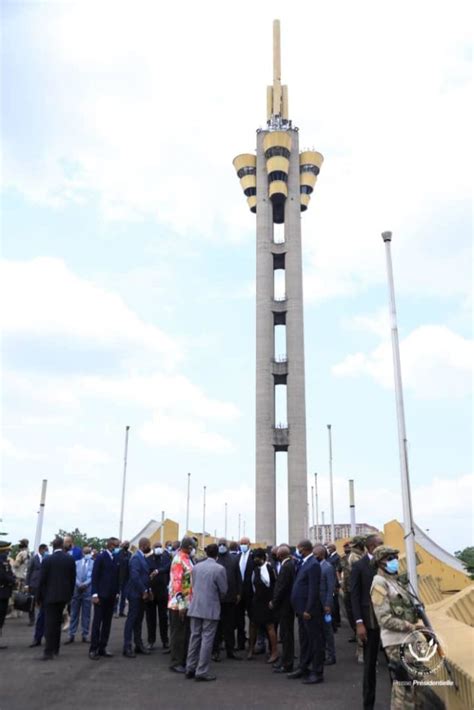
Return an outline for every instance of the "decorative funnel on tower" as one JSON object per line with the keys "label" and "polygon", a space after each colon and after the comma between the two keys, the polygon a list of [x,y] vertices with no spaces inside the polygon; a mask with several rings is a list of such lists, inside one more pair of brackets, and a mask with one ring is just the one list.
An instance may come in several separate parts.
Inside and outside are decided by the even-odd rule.
{"label": "decorative funnel on tower", "polygon": [[[273,24],[273,84],[267,87],[267,120],[268,132],[265,136],[263,148],[266,161],[267,181],[265,188],[273,206],[273,222],[284,223],[284,204],[288,196],[288,181],[290,158],[292,150],[291,130],[294,130],[288,112],[288,87],[281,84],[280,22],[276,19]],[[305,151],[300,154],[300,208],[302,212],[307,209],[324,159],[321,153],[314,151]],[[238,155],[233,162],[251,212],[257,212],[256,155],[247,153]]]}

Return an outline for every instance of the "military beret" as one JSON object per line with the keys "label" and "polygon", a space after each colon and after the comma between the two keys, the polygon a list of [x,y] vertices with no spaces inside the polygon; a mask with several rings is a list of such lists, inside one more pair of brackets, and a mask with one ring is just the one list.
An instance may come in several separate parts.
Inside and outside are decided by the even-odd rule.
{"label": "military beret", "polygon": [[365,547],[365,538],[364,536],[356,535],[351,539],[349,543],[351,547]]}
{"label": "military beret", "polygon": [[387,545],[380,545],[373,551],[373,556],[376,562],[378,562],[390,555],[395,555],[399,553],[398,549],[391,547]]}
{"label": "military beret", "polygon": [[0,540],[0,553],[6,552],[10,550],[11,546],[11,542]]}

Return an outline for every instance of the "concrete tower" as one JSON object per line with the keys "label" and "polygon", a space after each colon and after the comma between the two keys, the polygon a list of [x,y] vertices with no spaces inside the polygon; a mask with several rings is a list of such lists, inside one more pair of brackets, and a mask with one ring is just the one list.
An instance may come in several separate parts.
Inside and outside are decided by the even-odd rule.
{"label": "concrete tower", "polygon": [[[280,34],[279,20],[275,20],[273,26],[273,85],[267,88],[267,129],[258,129],[256,154],[241,154],[234,159],[233,163],[251,211],[256,214],[256,497],[256,541],[272,544],[276,543],[276,487],[275,466],[276,452],[288,452],[288,503],[289,543],[294,544],[307,535],[307,473],[306,438],[304,339],[302,277],[301,212],[306,210],[324,157],[316,151],[299,152],[299,132],[289,119],[287,87],[281,85]],[[275,387],[286,386],[287,418],[283,426],[275,419]],[[275,349],[275,328],[283,325],[286,332],[286,352],[283,357]],[[285,295],[275,293],[275,273],[278,269],[284,271]]]}

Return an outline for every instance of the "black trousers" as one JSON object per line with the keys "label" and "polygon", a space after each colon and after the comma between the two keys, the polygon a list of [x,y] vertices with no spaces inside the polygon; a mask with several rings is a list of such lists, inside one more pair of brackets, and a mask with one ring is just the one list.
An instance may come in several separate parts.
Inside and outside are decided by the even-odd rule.
{"label": "black trousers", "polygon": [[350,593],[344,592],[344,604],[347,617],[350,626],[355,633],[355,622],[352,609],[352,606]]}
{"label": "black trousers", "polygon": [[154,599],[147,602],[145,611],[146,615],[147,633],[147,639],[149,644],[154,644],[156,641],[157,619],[157,614],[158,617],[160,636],[162,644],[168,644],[169,640],[168,635],[168,619],[167,598],[163,599]]}
{"label": "black trousers", "polygon": [[91,638],[90,651],[101,653],[105,650],[109,639],[116,598],[115,596],[107,598],[99,597],[99,604],[93,604],[94,610],[91,632]]}
{"label": "black trousers", "polygon": [[237,645],[239,650],[243,650],[245,648],[246,632],[245,634],[246,624],[246,613],[249,614],[251,603],[251,598],[243,596],[240,601],[236,608],[236,616],[237,638]]}
{"label": "black trousers", "polygon": [[7,613],[9,598],[1,598],[0,601],[0,630],[1,630],[4,624],[5,618]]}
{"label": "black trousers", "polygon": [[187,615],[181,620],[178,611],[170,610],[170,666],[186,665],[186,660],[190,635],[190,622]]}
{"label": "black trousers", "polygon": [[292,667],[294,663],[294,652],[295,648],[294,637],[294,626],[295,616],[293,610],[288,610],[283,612],[278,616],[280,635],[282,646],[280,662],[283,667],[286,668]]}
{"label": "black trousers", "polygon": [[334,591],[333,600],[333,604],[332,621],[333,629],[336,630],[341,624],[340,608],[339,597],[339,589]]}
{"label": "black trousers", "polygon": [[61,634],[62,618],[65,605],[65,602],[58,602],[56,603],[49,603],[44,605],[45,617],[45,641],[44,656],[52,656],[59,653]]}
{"label": "black trousers", "polygon": [[379,629],[367,629],[367,640],[364,644],[363,652],[364,654],[363,693],[363,704],[364,710],[373,710],[375,701],[376,685],[376,666],[380,641],[380,634]]}
{"label": "black trousers", "polygon": [[236,606],[235,602],[225,602],[221,604],[221,613],[215,636],[213,651],[215,653],[219,651],[222,640],[224,640],[227,654],[233,654],[235,640],[234,636],[236,621]]}
{"label": "black trousers", "polygon": [[302,615],[298,615],[299,638],[300,644],[300,659],[299,666],[302,671],[312,671],[317,677],[322,677],[324,673],[325,650],[322,623],[322,618],[318,613],[305,621]]}
{"label": "black trousers", "polygon": [[132,636],[136,648],[140,648],[143,646],[142,635],[142,624],[145,611],[145,601],[140,597],[130,596],[129,594],[128,599],[129,605],[127,618],[125,623],[124,632],[124,651],[131,650],[132,646]]}

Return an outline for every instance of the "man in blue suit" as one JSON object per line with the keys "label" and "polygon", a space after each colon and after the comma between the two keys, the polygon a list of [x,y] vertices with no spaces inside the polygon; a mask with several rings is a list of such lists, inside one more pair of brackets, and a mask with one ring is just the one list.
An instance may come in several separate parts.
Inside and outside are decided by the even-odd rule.
{"label": "man in blue suit", "polygon": [[[139,540],[139,548],[129,561],[129,577],[127,589],[129,608],[124,630],[124,642],[123,655],[128,658],[135,658],[137,653],[150,654],[149,650],[145,648],[142,639],[142,625],[146,602],[151,598],[150,569],[145,556],[151,549],[150,539],[144,537]],[[132,634],[135,645],[135,653],[132,649]]]}
{"label": "man in blue suit", "polygon": [[320,591],[321,571],[320,566],[313,554],[313,547],[310,540],[302,540],[297,546],[302,562],[297,572],[291,595],[291,603],[298,620],[298,624],[300,647],[300,655],[299,668],[286,676],[291,679],[304,678],[303,683],[308,684],[314,684],[323,682],[324,668],[324,646],[322,624],[322,607],[320,599]]}
{"label": "man in blue suit", "polygon": [[336,663],[335,642],[332,624],[333,604],[333,599],[336,581],[336,575],[334,567],[327,560],[327,551],[323,544],[316,544],[313,550],[314,554],[320,565],[321,571],[320,597],[323,613],[323,632],[325,643],[326,658],[325,665],[332,665]]}
{"label": "man in blue suit", "polygon": [[91,634],[91,641],[89,653],[90,660],[97,660],[101,657],[113,657],[111,653],[106,650],[109,638],[114,608],[119,586],[118,565],[114,552],[119,548],[119,539],[112,537],[108,539],[106,547],[96,559],[93,565],[91,587],[92,602],[94,606],[94,613]]}
{"label": "man in blue suit", "polygon": [[71,602],[71,616],[69,630],[69,637],[65,644],[73,643],[79,623],[79,617],[81,614],[82,638],[82,642],[87,642],[89,631],[91,611],[91,588],[92,572],[94,564],[92,557],[90,546],[85,546],[82,550],[82,559],[76,560],[76,580],[74,592]]}

